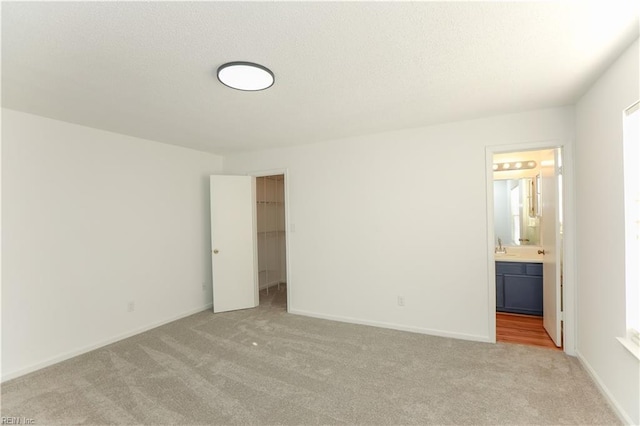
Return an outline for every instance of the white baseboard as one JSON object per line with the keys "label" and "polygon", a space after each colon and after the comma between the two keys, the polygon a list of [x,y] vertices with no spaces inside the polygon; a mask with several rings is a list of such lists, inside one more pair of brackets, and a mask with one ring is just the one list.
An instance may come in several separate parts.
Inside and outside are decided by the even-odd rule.
{"label": "white baseboard", "polygon": [[195,308],[167,319],[137,328],[133,330],[81,348],[70,351],[29,366],[25,368],[7,373],[3,372],[1,382],[4,382],[27,374],[66,360],[127,338],[158,327],[166,324],[212,308],[212,303],[198,308]]}
{"label": "white baseboard", "polygon": [[269,288],[275,287],[281,285],[286,285],[286,282],[282,281],[278,281],[280,282],[273,282],[265,283],[259,286],[259,290],[263,290]]}
{"label": "white baseboard", "polygon": [[599,376],[580,352],[576,350],[577,357],[581,364],[589,374],[592,379],[611,407],[621,421],[628,425],[632,425],[635,424],[628,414],[625,411],[618,403],[606,386],[601,380]]}
{"label": "white baseboard", "polygon": [[398,324],[385,322],[366,320],[350,317],[323,314],[300,310],[290,309],[288,313],[299,315],[322,319],[355,324],[372,326],[377,327],[411,332],[428,335],[451,338],[488,343],[492,343],[489,336],[483,336],[460,333],[454,333],[440,330],[411,326],[402,325]]}

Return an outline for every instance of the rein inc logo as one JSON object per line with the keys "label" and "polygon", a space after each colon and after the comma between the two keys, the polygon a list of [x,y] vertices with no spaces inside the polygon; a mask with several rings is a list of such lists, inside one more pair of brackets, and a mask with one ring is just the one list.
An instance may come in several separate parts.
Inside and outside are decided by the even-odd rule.
{"label": "rein inc logo", "polygon": [[20,417],[2,416],[0,419],[0,424],[5,425],[35,425],[36,423],[34,419],[32,418],[24,417]]}

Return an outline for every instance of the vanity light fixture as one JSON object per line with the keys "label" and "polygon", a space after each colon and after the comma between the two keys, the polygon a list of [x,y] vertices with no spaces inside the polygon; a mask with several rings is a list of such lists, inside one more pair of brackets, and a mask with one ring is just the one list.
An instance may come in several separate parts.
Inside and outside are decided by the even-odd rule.
{"label": "vanity light fixture", "polygon": [[522,162],[516,162],[512,164],[511,162],[495,163],[493,165],[493,171],[523,170],[536,168],[537,162],[533,161]]}
{"label": "vanity light fixture", "polygon": [[217,77],[220,82],[226,86],[235,89],[245,91],[258,91],[266,89],[272,86],[275,80],[274,75],[269,69],[261,65],[255,63],[239,61],[222,64],[217,70]]}

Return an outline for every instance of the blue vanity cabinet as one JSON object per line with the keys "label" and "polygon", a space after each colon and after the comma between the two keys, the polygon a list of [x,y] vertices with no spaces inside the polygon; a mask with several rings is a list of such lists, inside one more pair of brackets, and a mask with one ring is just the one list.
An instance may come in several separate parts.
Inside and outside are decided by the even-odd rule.
{"label": "blue vanity cabinet", "polygon": [[502,311],[504,307],[504,275],[500,274],[496,274],[496,308],[498,311]]}
{"label": "blue vanity cabinet", "polygon": [[504,312],[535,315],[541,316],[543,314],[542,277],[542,264],[537,263],[515,262],[498,262],[496,264],[496,310],[500,312]]}

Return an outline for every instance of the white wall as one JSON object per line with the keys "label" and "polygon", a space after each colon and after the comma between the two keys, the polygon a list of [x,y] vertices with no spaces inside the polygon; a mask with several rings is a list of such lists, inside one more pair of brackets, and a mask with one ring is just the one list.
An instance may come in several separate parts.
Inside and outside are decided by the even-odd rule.
{"label": "white wall", "polygon": [[[211,286],[208,175],[221,171],[223,159],[213,155],[3,109],[2,114],[2,261],[2,378],[7,379],[139,330],[206,308],[211,302]],[[129,301],[135,301],[135,312],[127,312]]]}
{"label": "white wall", "polygon": [[625,256],[622,151],[622,111],[640,97],[638,40],[600,77],[600,78],[578,102],[576,108],[575,178],[576,182],[577,250],[576,256],[578,288],[577,300],[578,354],[629,422],[640,424],[640,363],[615,339],[625,335]]}
{"label": "white wall", "polygon": [[[573,136],[573,108],[558,108],[339,140],[318,144],[225,156],[225,173],[245,173],[264,170],[288,168],[290,223],[296,228],[290,232],[290,310],[295,313],[385,326],[476,340],[490,340],[487,237],[485,147],[489,145],[510,145],[540,141],[572,140]],[[397,307],[397,295],[404,296],[406,307]]]}

